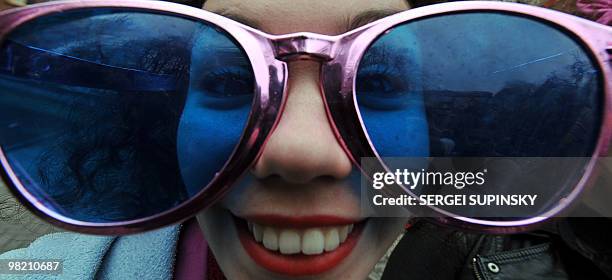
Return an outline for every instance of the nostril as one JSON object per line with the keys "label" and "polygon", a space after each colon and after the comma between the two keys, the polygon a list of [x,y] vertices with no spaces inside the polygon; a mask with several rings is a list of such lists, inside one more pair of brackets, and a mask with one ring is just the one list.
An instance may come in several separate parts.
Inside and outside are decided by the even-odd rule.
{"label": "nostril", "polygon": [[286,171],[284,175],[283,173],[281,176],[284,180],[290,183],[299,184],[305,184],[313,180],[317,175],[312,173],[302,172],[300,172],[296,170],[292,170],[290,171]]}
{"label": "nostril", "polygon": [[316,179],[323,179],[338,180],[348,177],[353,167],[350,162],[345,162],[341,156],[335,157],[323,157],[315,156],[316,152],[312,151],[310,157],[303,154],[299,156],[294,154],[284,153],[265,153],[252,168],[251,171],[257,179],[265,179],[274,176],[278,176],[287,182],[299,184],[304,184]]}
{"label": "nostril", "polygon": [[279,176],[284,180],[293,183],[304,183],[308,181],[313,177],[315,177],[317,172],[315,169],[318,164],[312,162],[308,162],[305,158],[299,156],[292,153],[280,153],[270,152],[268,153],[264,153],[255,165],[252,170],[256,178],[263,179],[273,176]]}

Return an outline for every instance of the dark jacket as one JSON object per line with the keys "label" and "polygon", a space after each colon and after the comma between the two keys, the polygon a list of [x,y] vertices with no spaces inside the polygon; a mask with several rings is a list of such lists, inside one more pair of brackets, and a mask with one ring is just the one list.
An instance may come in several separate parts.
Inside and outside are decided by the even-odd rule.
{"label": "dark jacket", "polygon": [[417,280],[422,279],[485,279],[489,280],[522,279],[612,279],[612,220],[605,218],[567,218],[553,220],[544,229],[527,233],[508,235],[492,235],[466,232],[438,225],[425,220],[419,221],[409,228],[393,252],[383,274],[382,280],[401,279]]}

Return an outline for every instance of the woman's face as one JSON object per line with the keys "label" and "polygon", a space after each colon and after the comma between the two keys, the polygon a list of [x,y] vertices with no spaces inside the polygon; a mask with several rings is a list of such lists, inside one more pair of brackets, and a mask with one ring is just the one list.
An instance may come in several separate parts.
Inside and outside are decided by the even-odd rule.
{"label": "woman's face", "polygon": [[[280,122],[269,138],[261,156],[245,176],[221,202],[201,213],[197,217],[206,238],[222,270],[229,279],[277,279],[299,277],[322,279],[364,279],[402,230],[406,220],[390,218],[368,218],[360,216],[359,176],[335,137],[327,119],[319,87],[319,64],[311,61],[289,62],[288,96],[286,106]],[[377,15],[408,9],[407,2],[399,0],[377,1],[336,0],[280,1],[258,0],[249,1],[231,0],[208,0],[204,9],[237,18],[263,31],[274,34],[301,32],[312,32],[331,35],[346,32],[352,26],[375,20]],[[200,94],[206,91],[241,90],[234,85],[217,87],[208,85],[196,91],[192,82],[179,127],[179,161],[195,168],[181,170],[187,185],[198,185],[198,166],[205,166],[204,161],[216,155],[201,144],[223,147],[211,142],[211,133],[224,133],[214,138],[232,137],[240,133],[247,106],[222,106],[224,110],[214,110],[216,97]],[[236,77],[241,77],[242,62],[225,66]],[[424,119],[422,110],[413,110],[414,114],[407,119]],[[215,151],[224,154],[232,151],[220,148]],[[199,173],[213,173],[217,166]],[[426,146],[426,141],[417,141],[416,146]],[[221,39],[214,44],[232,44]],[[414,126],[423,129],[425,122]],[[193,164],[202,158],[203,164]],[[236,101],[241,97],[230,94]],[[228,123],[240,124],[234,127]],[[192,55],[197,60],[198,53]]]}

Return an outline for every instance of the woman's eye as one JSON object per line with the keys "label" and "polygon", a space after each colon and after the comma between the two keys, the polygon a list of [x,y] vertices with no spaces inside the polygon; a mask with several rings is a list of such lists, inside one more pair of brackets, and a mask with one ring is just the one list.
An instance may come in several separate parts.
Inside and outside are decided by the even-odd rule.
{"label": "woman's eye", "polygon": [[[415,73],[406,67],[399,67],[388,57],[382,57],[376,54],[366,56],[357,74],[356,83],[356,87],[357,93],[375,95],[382,98],[393,98],[403,95],[411,90],[411,82]],[[395,60],[402,59],[394,56]]]}
{"label": "woman's eye", "polygon": [[400,81],[396,81],[397,77],[391,77],[383,73],[374,73],[372,74],[360,75],[357,84],[357,90],[362,93],[367,94],[373,94],[377,95],[381,97],[391,98],[396,96],[400,94],[406,90],[404,85]]}
{"label": "woman's eye", "polygon": [[383,110],[399,110],[407,107],[415,98],[415,96],[409,82],[410,75],[406,73],[403,74],[398,71],[392,71],[377,64],[373,69],[366,67],[360,70],[357,76],[356,87],[356,93],[359,105],[362,105],[372,109]]}
{"label": "woman's eye", "polygon": [[254,86],[254,77],[250,72],[242,68],[224,68],[209,73],[204,76],[200,83],[200,88],[206,95],[218,98],[226,98],[239,97],[252,94]]}

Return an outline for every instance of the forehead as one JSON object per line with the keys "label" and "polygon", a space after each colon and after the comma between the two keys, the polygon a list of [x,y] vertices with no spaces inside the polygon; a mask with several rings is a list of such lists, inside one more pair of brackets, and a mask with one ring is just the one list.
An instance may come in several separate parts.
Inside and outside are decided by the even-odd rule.
{"label": "forehead", "polygon": [[343,33],[355,26],[355,21],[363,21],[363,15],[367,15],[364,21],[370,21],[382,15],[400,11],[409,8],[405,0],[297,0],[207,0],[204,9],[234,18],[239,17],[244,22],[265,32],[273,34],[283,34],[297,32],[312,32],[330,35]]}

